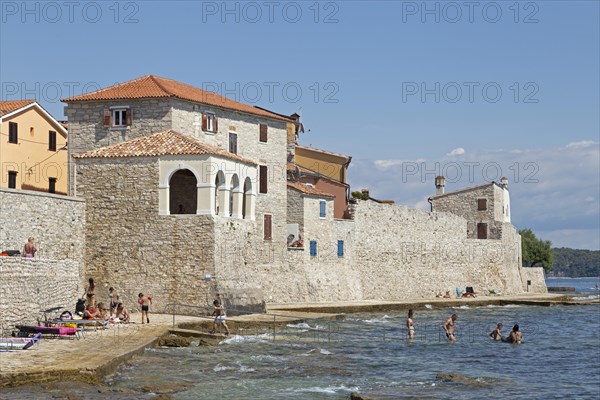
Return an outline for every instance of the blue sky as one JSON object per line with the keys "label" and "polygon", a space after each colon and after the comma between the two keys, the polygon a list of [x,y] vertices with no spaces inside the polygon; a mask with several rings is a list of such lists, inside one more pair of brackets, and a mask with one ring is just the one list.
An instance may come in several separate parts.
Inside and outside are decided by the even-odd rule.
{"label": "blue sky", "polygon": [[206,88],[217,88],[221,94],[283,113],[300,112],[309,132],[301,137],[301,143],[353,155],[350,180],[356,189],[369,186],[373,197],[390,198],[407,205],[427,208],[426,198],[433,192],[433,171],[450,172],[458,166],[461,176],[447,186],[451,189],[509,176],[514,223],[518,228],[529,227],[558,246],[598,249],[600,245],[600,187],[599,162],[600,120],[599,1],[476,2],[332,1],[215,2],[183,1],[83,2],[0,2],[0,76],[2,100],[36,97],[56,118],[62,118],[64,105],[56,99],[151,73]]}

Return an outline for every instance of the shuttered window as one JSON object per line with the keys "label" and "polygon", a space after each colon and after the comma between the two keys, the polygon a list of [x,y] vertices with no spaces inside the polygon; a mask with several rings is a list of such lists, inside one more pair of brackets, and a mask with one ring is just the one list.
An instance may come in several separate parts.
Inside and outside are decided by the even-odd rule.
{"label": "shuttered window", "polygon": [[267,166],[262,166],[262,164],[259,168],[259,193],[261,193],[266,194],[268,190],[267,186],[268,180],[268,171]]}
{"label": "shuttered window", "polygon": [[54,131],[49,131],[49,138],[48,143],[49,143],[48,147],[49,151],[56,151],[56,132]]}
{"label": "shuttered window", "polygon": [[338,240],[337,245],[337,253],[338,257],[343,257],[344,255],[344,241],[342,240]]}
{"label": "shuttered window", "polygon": [[324,200],[320,200],[320,218],[325,218],[326,216],[326,201]]}
{"label": "shuttered window", "polygon": [[477,200],[478,210],[487,210],[487,199],[479,199]]}
{"label": "shuttered window", "polygon": [[272,240],[272,215],[266,214],[264,216],[264,240]]}
{"label": "shuttered window", "polygon": [[17,172],[15,171],[8,171],[8,188],[12,189],[16,189],[16,184]]}
{"label": "shuttered window", "polygon": [[14,122],[9,122],[9,143],[13,143],[17,144],[18,142],[18,124]]}
{"label": "shuttered window", "polygon": [[235,133],[230,132],[229,135],[229,152],[235,154],[237,154],[237,134]]}
{"label": "shuttered window", "polygon": [[477,226],[477,238],[480,239],[487,239],[488,233],[487,223],[478,223]]}
{"label": "shuttered window", "polygon": [[215,133],[218,131],[218,120],[215,114],[207,112],[203,112],[202,115],[202,130],[205,131]]}
{"label": "shuttered window", "polygon": [[317,255],[317,241],[315,240],[311,240],[310,243],[310,256],[312,257],[316,257]]}
{"label": "shuttered window", "polygon": [[260,142],[262,142],[266,143],[268,140],[268,126],[265,124],[260,124],[259,127],[259,133],[260,131],[259,138]]}

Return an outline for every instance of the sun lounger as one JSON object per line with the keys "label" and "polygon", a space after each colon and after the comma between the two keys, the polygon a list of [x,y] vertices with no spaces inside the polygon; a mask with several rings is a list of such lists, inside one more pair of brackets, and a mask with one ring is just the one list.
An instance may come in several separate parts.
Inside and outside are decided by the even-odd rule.
{"label": "sun lounger", "polygon": [[40,333],[44,335],[63,336],[72,336],[77,334],[77,328],[59,327],[54,327],[34,326],[20,325],[16,325],[16,327],[20,333],[29,334],[36,334]]}
{"label": "sun lounger", "polygon": [[32,347],[35,343],[41,339],[42,335],[43,334],[39,333],[32,338],[0,338],[0,349],[7,350],[26,350]]}

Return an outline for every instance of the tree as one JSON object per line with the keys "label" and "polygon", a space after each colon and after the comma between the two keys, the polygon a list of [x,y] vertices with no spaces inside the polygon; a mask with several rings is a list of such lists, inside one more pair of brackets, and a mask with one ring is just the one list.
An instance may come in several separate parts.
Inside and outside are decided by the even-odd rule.
{"label": "tree", "polygon": [[533,267],[540,263],[545,270],[551,269],[554,261],[554,253],[551,247],[551,241],[538,239],[531,229],[524,229],[518,232],[520,233],[522,240],[522,258],[524,267]]}

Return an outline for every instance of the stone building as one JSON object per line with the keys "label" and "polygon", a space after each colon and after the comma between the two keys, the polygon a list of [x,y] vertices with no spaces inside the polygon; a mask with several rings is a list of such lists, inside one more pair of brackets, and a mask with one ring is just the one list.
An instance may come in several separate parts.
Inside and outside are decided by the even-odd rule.
{"label": "stone building", "polygon": [[467,237],[481,239],[500,239],[502,235],[502,228],[504,223],[510,223],[510,201],[507,178],[503,177],[500,183],[492,182],[465,188],[445,193],[445,178],[439,175],[436,179],[436,195],[429,199],[433,212],[448,212],[461,216],[467,220]]}
{"label": "stone building", "polygon": [[[525,276],[540,281],[539,275],[521,270],[520,237],[510,223],[507,185],[488,184],[434,197],[430,213],[398,205],[359,200],[342,219],[335,201],[348,191],[344,169],[350,157],[337,159],[339,179],[324,174],[309,176],[315,171],[297,164],[297,136],[302,127],[297,114],[290,117],[227,99],[169,79],[147,76],[84,95],[65,99],[70,133],[69,151],[73,161],[70,170],[73,193],[85,199],[85,275],[94,276],[101,286],[116,286],[127,302],[134,302],[138,292],[153,293],[158,311],[167,311],[169,303],[206,304],[218,292],[232,308],[248,302],[291,302],[398,299],[433,296],[438,292],[470,285],[482,292],[522,293]],[[477,224],[487,224],[486,240],[476,239]],[[317,185],[326,180],[336,180],[340,187]],[[482,208],[486,199],[485,210],[473,210],[473,203]]]}

